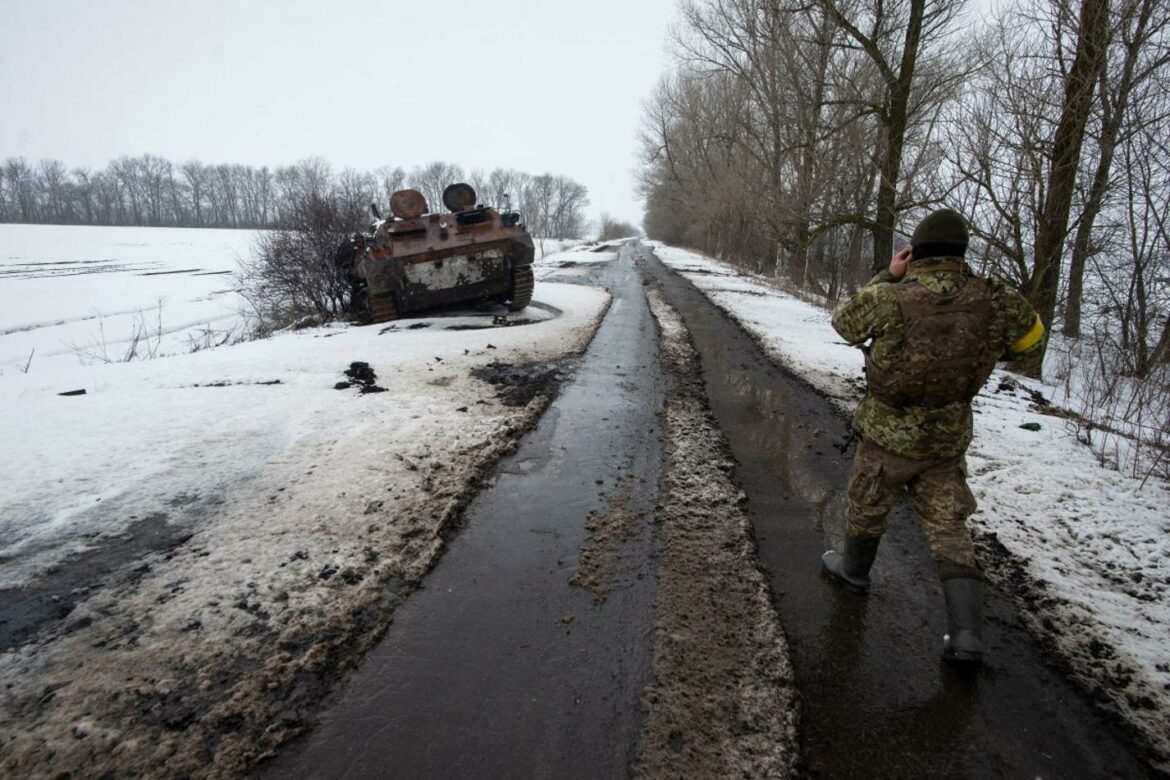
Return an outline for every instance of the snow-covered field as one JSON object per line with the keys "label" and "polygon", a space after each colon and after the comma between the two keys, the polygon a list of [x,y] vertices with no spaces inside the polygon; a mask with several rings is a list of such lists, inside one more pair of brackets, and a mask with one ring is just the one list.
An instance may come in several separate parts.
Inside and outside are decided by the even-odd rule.
{"label": "snow-covered field", "polygon": [[[379,329],[340,327],[278,337],[270,341],[188,355],[209,328],[217,331],[216,341],[243,321],[232,275],[255,239],[255,231],[0,225],[0,418],[3,422],[0,455],[4,464],[0,508],[0,588],[18,586],[60,559],[120,534],[145,517],[171,516],[174,502],[221,496],[255,476],[255,470],[284,450],[318,419],[336,430],[347,422],[331,389],[349,363],[392,352],[395,374],[419,379],[395,386],[395,396],[425,398],[441,354],[452,373],[492,359],[514,359],[512,352],[482,352],[481,334],[459,329],[481,325],[484,317],[410,320],[420,331],[376,336]],[[542,321],[576,314],[557,287],[543,286],[536,305],[523,318]],[[525,342],[533,334],[511,329],[494,346]],[[139,356],[127,361],[126,349],[143,322]],[[479,361],[461,359],[464,346],[476,345]],[[563,322],[532,329],[541,336],[559,331]],[[58,393],[85,389],[86,397],[58,397]],[[545,275],[556,267],[551,257],[538,272]],[[546,248],[559,248],[564,242],[547,241]]]}
{"label": "snow-covered field", "polygon": [[[163,315],[176,311],[175,324],[217,322],[233,293],[216,293],[230,276],[201,276],[194,271],[148,276],[140,269],[231,271],[252,238],[247,232],[5,226],[0,231],[3,371],[0,386],[0,591],[14,600],[65,580],[39,633],[10,639],[0,662],[0,774],[120,772],[119,767],[165,764],[168,774],[231,773],[302,727],[304,708],[349,656],[369,645],[390,620],[388,604],[420,577],[443,549],[443,537],[485,473],[541,411],[567,358],[586,346],[609,299],[604,290],[575,284],[537,283],[532,306],[505,325],[475,310],[364,327],[338,325],[281,333],[269,339],[191,352],[180,342],[133,362],[84,359],[66,343],[91,337],[103,319],[109,337],[115,318],[164,296]],[[382,393],[335,387],[355,361],[370,364]],[[18,271],[39,262],[67,262],[70,268],[103,268],[76,275]],[[26,373],[20,354],[37,350]],[[131,560],[117,557],[127,546],[138,550]]]}
{"label": "snow-covered field", "polygon": [[138,358],[190,351],[193,347],[221,341],[240,324],[240,304],[234,288],[238,259],[248,254],[257,232],[226,230],[28,225],[0,225],[0,281],[3,305],[0,309],[0,372],[6,375],[27,369],[31,374],[52,363],[96,364],[126,360],[134,340]]}
{"label": "snow-covered field", "polygon": [[[1044,414],[1033,396],[1057,397],[1058,389],[997,370],[975,403],[976,435],[968,454],[972,487],[981,505],[970,521],[983,550],[1008,553],[986,557],[997,585],[1016,596],[1037,638],[1055,649],[1097,700],[1141,729],[1161,756],[1163,768],[1170,767],[1170,484],[1152,479],[1145,483],[1103,468],[1060,418]],[[798,300],[766,282],[693,252],[654,244],[659,259],[685,276],[754,336],[773,358],[805,378],[850,414],[864,391],[862,354],[843,342],[831,328],[829,310]],[[1021,430],[1024,423],[1040,423],[1040,431]]]}
{"label": "snow-covered field", "polygon": [[[0,301],[0,374],[41,371],[47,364],[95,365],[183,353],[221,343],[242,332],[244,303],[237,294],[238,261],[251,253],[259,230],[233,230],[0,224]],[[582,243],[578,240],[536,239],[537,257],[557,254]]]}

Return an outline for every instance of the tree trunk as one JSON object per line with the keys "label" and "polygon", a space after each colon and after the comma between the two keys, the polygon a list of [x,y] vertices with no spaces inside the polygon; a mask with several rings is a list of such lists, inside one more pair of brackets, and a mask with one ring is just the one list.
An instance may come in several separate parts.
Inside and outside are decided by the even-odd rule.
{"label": "tree trunk", "polygon": [[875,273],[888,264],[893,251],[893,233],[896,215],[897,178],[901,160],[902,138],[895,135],[895,127],[891,124],[888,128],[887,149],[881,166],[876,209],[876,225],[873,231],[873,269]]}
{"label": "tree trunk", "polygon": [[[1077,231],[1071,259],[1067,299],[1065,307],[1063,332],[1066,337],[1075,338],[1080,337],[1084,271],[1089,252],[1090,240],[1095,221],[1101,210],[1108,187],[1111,168],[1130,97],[1135,85],[1135,72],[1140,53],[1148,39],[1148,32],[1156,0],[1145,0],[1136,10],[1132,34],[1125,44],[1125,58],[1114,95],[1110,93],[1108,79],[1104,76],[1105,54],[1101,66],[1102,129],[1100,143],[1100,155],[1082,218]],[[1128,28],[1128,19],[1123,27]]]}
{"label": "tree trunk", "polygon": [[[1078,26],[1076,55],[1066,78],[1064,103],[1053,141],[1053,148],[1045,199],[1037,232],[1034,266],[1027,297],[1044,323],[1050,327],[1055,313],[1061,256],[1067,232],[1079,161],[1095,84],[1103,64],[1108,31],[1108,0],[1084,0]],[[1047,342],[1045,338],[1040,347],[1020,361],[1019,370],[1027,376],[1040,378]]]}
{"label": "tree trunk", "polygon": [[1170,364],[1170,316],[1168,316],[1165,321],[1161,335],[1158,342],[1150,356],[1150,361],[1151,365],[1164,364]]}
{"label": "tree trunk", "polygon": [[909,103],[919,48],[926,0],[910,0],[910,14],[904,40],[900,65],[895,79],[888,86],[887,142],[881,168],[876,213],[873,266],[875,273],[886,267],[893,252],[894,229],[897,219],[897,195],[909,110]]}
{"label": "tree trunk", "polygon": [[1116,138],[1116,132],[1112,138],[1102,138],[1102,151],[1073,245],[1064,315],[1063,334],[1070,338],[1079,338],[1082,307],[1084,270],[1089,255],[1090,241],[1096,218],[1101,210],[1108,185],[1109,172],[1114,154]]}

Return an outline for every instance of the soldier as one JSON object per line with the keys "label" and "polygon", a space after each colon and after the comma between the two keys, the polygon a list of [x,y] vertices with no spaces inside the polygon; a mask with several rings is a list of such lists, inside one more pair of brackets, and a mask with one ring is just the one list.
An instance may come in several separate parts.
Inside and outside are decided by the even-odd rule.
{"label": "soldier", "polygon": [[856,411],[852,425],[860,438],[847,489],[846,535],[843,550],[823,553],[822,564],[835,580],[864,594],[870,586],[869,573],[886,526],[887,514],[904,492],[921,520],[944,589],[949,629],[943,644],[943,659],[956,664],[981,664],[983,577],[965,521],[977,505],[967,484],[964,454],[972,438],[972,400],[994,369],[997,359],[1023,354],[1038,345],[1045,331],[1037,314],[1017,291],[1000,280],[976,277],[964,261],[969,235],[961,214],[947,208],[931,213],[914,230],[910,248],[895,253],[888,268],[832,313],[832,326],[845,340],[865,351],[868,393]]}

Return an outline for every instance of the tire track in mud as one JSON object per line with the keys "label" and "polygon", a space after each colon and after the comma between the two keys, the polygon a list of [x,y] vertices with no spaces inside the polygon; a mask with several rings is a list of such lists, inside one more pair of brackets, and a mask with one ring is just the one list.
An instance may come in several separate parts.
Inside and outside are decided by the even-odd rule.
{"label": "tire track in mud", "polygon": [[819,554],[843,533],[843,492],[850,459],[832,447],[835,434],[846,430],[847,422],[805,382],[773,364],[754,341],[686,280],[666,270],[649,251],[642,253],[648,274],[662,284],[668,301],[677,308],[700,354],[708,398],[737,462],[735,474],[748,496],[747,506],[776,607],[789,642],[801,714],[799,774],[814,777],[1141,777],[1154,774],[1127,742],[1052,668],[1030,639],[1009,598],[992,590],[986,603],[988,662],[978,679],[960,677],[938,659],[945,614],[934,567],[915,520],[905,509],[894,512],[874,570],[875,588],[867,600],[822,581]]}

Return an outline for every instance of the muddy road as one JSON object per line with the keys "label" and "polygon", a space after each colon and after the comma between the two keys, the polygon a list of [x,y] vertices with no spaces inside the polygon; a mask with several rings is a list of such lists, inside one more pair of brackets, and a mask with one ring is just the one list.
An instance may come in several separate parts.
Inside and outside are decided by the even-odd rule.
{"label": "muddy road", "polygon": [[[944,620],[942,596],[926,546],[908,510],[897,510],[874,569],[874,589],[867,599],[834,587],[821,577],[819,555],[842,531],[842,494],[852,452],[837,449],[848,422],[811,388],[771,363],[753,341],[688,282],[662,267],[649,250],[634,244],[587,280],[608,286],[615,302],[571,381],[515,455],[503,460],[494,483],[475,500],[444,557],[397,613],[387,636],[329,701],[316,728],[264,767],[268,777],[625,777],[637,772],[636,758],[650,731],[647,697],[665,594],[661,516],[674,444],[662,438],[670,382],[658,360],[659,341],[643,288],[652,284],[678,313],[698,353],[710,411],[729,447],[729,470],[743,491],[735,512],[747,512],[758,558],[737,563],[751,573],[761,566],[787,647],[798,712],[797,774],[813,777],[1145,777],[1151,774],[1125,738],[1100,718],[1036,651],[1005,598],[990,591],[987,608],[988,664],[975,679],[956,674],[938,659]],[[696,676],[684,699],[717,701],[713,677]],[[708,514],[712,525],[727,521],[727,506],[694,507],[688,511]],[[682,751],[690,735],[671,733],[666,750]]]}
{"label": "muddy road", "polygon": [[663,385],[657,362],[657,336],[642,290],[640,274],[629,254],[599,268],[595,282],[610,288],[614,301],[576,375],[515,454],[501,463],[494,481],[468,508],[463,529],[418,591],[398,611],[388,635],[338,693],[320,728],[270,766],[269,777],[375,777],[392,765],[396,777],[621,777],[632,760],[639,728],[639,701],[650,672],[656,549],[650,520],[658,492]]}
{"label": "muddy road", "polygon": [[644,250],[644,265],[680,312],[701,355],[709,400],[737,460],[737,476],[746,492],[762,563],[770,574],[774,602],[791,647],[797,687],[801,695],[801,747],[804,772],[823,777],[1144,777],[1149,771],[1128,746],[1037,653],[1006,600],[990,589],[986,608],[988,663],[975,680],[958,675],[938,659],[945,626],[942,595],[925,541],[907,508],[896,509],[873,572],[874,587],[867,599],[831,585],[821,575],[820,552],[843,536],[843,493],[852,453],[837,450],[848,423],[806,384],[773,364],[753,341],[688,282],[668,271]]}

